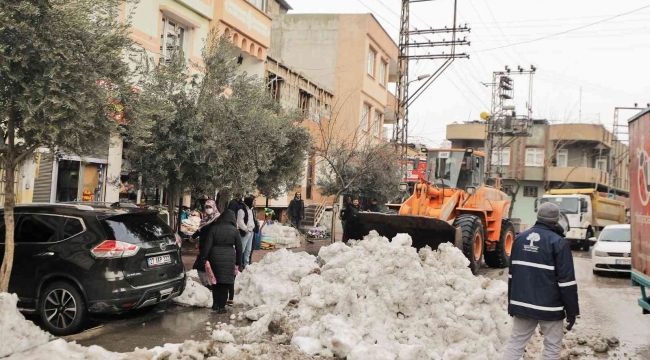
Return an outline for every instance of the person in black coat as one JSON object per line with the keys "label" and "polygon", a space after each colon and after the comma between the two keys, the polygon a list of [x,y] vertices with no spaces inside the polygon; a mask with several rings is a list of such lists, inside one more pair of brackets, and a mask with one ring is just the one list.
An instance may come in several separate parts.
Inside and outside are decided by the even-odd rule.
{"label": "person in black coat", "polygon": [[233,287],[235,280],[235,266],[241,266],[242,260],[242,249],[241,238],[236,226],[236,217],[233,211],[226,210],[218,219],[211,228],[207,238],[200,242],[200,259],[203,264],[208,260],[218,283],[212,288],[213,298],[213,309],[220,314],[226,313],[225,307],[227,303],[229,291]]}
{"label": "person in black coat", "polygon": [[304,202],[301,197],[301,192],[296,192],[293,199],[290,203],[287,210],[291,222],[296,229],[300,230],[302,221],[305,217],[305,207]]}

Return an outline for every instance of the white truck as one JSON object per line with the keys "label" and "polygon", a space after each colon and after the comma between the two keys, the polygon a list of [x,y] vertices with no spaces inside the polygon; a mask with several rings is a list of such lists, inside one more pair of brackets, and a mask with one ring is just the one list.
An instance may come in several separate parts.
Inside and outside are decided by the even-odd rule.
{"label": "white truck", "polygon": [[551,202],[559,206],[561,210],[566,216],[569,222],[570,229],[566,235],[566,240],[575,245],[579,245],[582,249],[588,251],[590,246],[594,243],[601,230],[607,225],[622,224],[626,222],[626,208],[625,203],[601,196],[595,189],[556,189],[548,191],[540,200],[535,202],[535,212],[539,204],[547,202]]}

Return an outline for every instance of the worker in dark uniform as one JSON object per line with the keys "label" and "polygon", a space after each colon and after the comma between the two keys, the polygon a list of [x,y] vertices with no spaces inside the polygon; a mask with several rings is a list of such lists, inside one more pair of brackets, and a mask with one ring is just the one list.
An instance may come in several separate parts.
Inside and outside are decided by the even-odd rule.
{"label": "worker in dark uniform", "polygon": [[519,360],[523,356],[525,347],[539,324],[544,338],[543,360],[559,360],[562,346],[563,322],[566,317],[568,323],[567,330],[571,330],[579,313],[578,295],[572,254],[568,243],[564,240],[562,227],[557,227],[561,212],[557,205],[550,203],[544,203],[539,207],[536,224],[530,229],[518,235],[513,245],[509,272],[508,311],[514,318],[513,332],[504,355],[504,360]]}

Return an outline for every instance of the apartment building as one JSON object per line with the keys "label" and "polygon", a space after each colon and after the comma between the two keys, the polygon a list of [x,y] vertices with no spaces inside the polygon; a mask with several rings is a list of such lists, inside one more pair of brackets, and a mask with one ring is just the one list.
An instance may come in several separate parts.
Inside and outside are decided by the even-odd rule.
{"label": "apartment building", "polygon": [[[604,193],[610,192],[614,196],[624,199],[629,196],[629,155],[628,146],[614,138],[612,133],[601,125],[591,124],[552,124],[545,120],[534,120],[530,137],[504,138],[503,143],[507,144],[492,154],[492,164],[504,179],[505,191],[512,194],[520,183],[516,196],[513,214],[527,223],[534,223],[536,218],[534,207],[535,199],[542,196],[546,190],[557,188],[594,188]],[[447,126],[447,140],[451,141],[453,149],[471,147],[481,150],[485,148],[486,126],[484,122],[478,121],[460,124],[451,124]]]}
{"label": "apartment building", "polygon": [[366,136],[379,140],[385,138],[384,126],[395,122],[395,98],[388,89],[388,83],[396,81],[397,74],[398,47],[372,14],[276,14],[272,23],[270,57],[301,73],[334,93],[332,116],[338,136],[347,137],[353,134]]}

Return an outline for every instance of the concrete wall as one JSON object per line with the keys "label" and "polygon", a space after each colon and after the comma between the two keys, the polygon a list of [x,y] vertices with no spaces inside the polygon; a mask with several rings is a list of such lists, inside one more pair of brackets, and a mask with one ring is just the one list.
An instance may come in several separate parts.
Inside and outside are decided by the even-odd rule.
{"label": "concrete wall", "polygon": [[269,50],[269,56],[317,81],[327,88],[335,90],[335,74],[337,67],[339,32],[338,15],[300,14],[280,15],[272,22],[271,41],[271,46]]}
{"label": "concrete wall", "polygon": [[[533,226],[536,220],[536,214],[534,210],[534,205],[536,197],[530,197],[524,196],[524,186],[529,187],[528,186],[537,188],[538,197],[541,197],[544,193],[544,189],[543,182],[539,181],[521,181],[521,186],[517,194],[515,203],[513,209],[512,217],[522,219],[522,221]],[[511,186],[515,190],[518,184],[512,180],[504,180],[504,186]]]}

